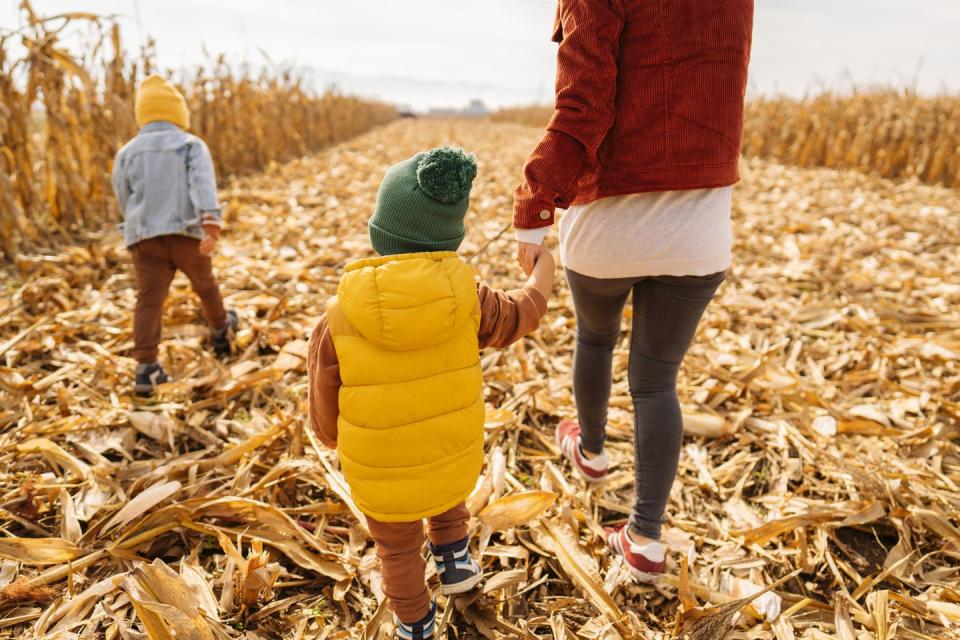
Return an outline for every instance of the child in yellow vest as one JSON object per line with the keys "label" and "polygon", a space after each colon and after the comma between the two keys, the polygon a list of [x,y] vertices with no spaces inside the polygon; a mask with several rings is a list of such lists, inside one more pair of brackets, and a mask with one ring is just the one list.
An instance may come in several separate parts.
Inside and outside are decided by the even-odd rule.
{"label": "child in yellow vest", "polygon": [[372,244],[381,257],[350,263],[326,312],[311,335],[308,360],[310,418],[313,429],[326,446],[338,449],[341,466],[357,507],[364,513],[382,565],[383,585],[397,619],[398,638],[432,638],[436,608],[425,583],[421,550],[424,540],[423,518],[428,520],[430,546],[444,595],[472,590],[484,577],[468,550],[466,498],[477,482],[483,463],[484,394],[479,352],[484,347],[505,347],[536,329],[545,312],[556,266],[552,255],[544,249],[525,287],[505,293],[476,282],[471,268],[455,253],[465,235],[463,222],[476,169],[475,158],[459,149],[444,147],[419,154],[390,168],[380,187],[375,212],[368,225]]}

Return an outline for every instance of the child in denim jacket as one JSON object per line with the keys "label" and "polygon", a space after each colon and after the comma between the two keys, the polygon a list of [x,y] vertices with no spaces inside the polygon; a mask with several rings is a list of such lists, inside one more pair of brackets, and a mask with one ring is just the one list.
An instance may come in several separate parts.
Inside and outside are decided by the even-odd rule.
{"label": "child in denim jacket", "polygon": [[142,82],[136,98],[136,117],[140,132],[118,152],[113,165],[112,184],[124,218],[123,228],[126,245],[132,253],[136,279],[137,300],[133,323],[133,355],[137,362],[135,394],[150,397],[158,384],[169,382],[169,377],[157,360],[161,336],[163,305],[171,283],[178,269],[188,277],[195,292],[200,298],[206,318],[212,328],[212,346],[219,357],[231,352],[230,338],[238,323],[236,312],[225,309],[210,260],[223,223],[217,201],[215,172],[209,150],[202,140],[186,132],[189,127],[189,113],[183,96],[170,84],[154,74]]}

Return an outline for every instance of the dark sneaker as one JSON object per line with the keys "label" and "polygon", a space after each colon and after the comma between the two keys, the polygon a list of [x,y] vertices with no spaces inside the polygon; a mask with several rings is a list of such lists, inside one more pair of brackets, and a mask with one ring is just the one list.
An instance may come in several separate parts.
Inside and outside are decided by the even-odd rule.
{"label": "dark sneaker", "polygon": [[484,577],[481,569],[471,556],[468,548],[469,538],[465,538],[459,541],[439,546],[430,545],[430,550],[433,556],[441,584],[441,593],[445,595],[464,593],[474,588]]}
{"label": "dark sneaker", "polygon": [[436,602],[431,602],[430,610],[426,616],[422,620],[412,624],[406,624],[395,617],[396,629],[396,633],[395,637],[407,640],[426,640],[434,637],[436,612]]}
{"label": "dark sneaker", "polygon": [[227,310],[227,319],[223,327],[212,331],[212,344],[214,352],[218,357],[225,357],[231,355],[233,348],[233,337],[239,325],[239,319],[235,310]]}
{"label": "dark sneaker", "polygon": [[623,556],[632,575],[638,580],[644,582],[654,582],[664,571],[666,547],[658,542],[651,542],[643,545],[635,543],[628,537],[626,524],[618,527],[606,529],[608,546],[613,552]]}
{"label": "dark sneaker", "polygon": [[156,386],[170,381],[170,377],[159,363],[142,363],[137,365],[134,391],[137,396],[144,397],[149,397],[153,396],[156,390]]}
{"label": "dark sneaker", "polygon": [[589,459],[583,454],[581,446],[581,433],[579,424],[572,420],[564,420],[557,425],[556,432],[556,442],[564,456],[588,483],[601,482],[608,476],[609,460],[604,453]]}

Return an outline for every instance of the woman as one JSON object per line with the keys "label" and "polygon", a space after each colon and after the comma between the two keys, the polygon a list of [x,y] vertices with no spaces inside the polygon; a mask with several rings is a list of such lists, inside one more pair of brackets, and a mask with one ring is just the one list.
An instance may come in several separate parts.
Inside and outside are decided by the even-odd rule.
{"label": "woman", "polygon": [[677,373],[704,311],[722,281],[731,257],[731,187],[738,179],[738,163],[753,18],[753,0],[657,0],[643,3],[626,0],[560,0],[552,39],[559,43],[555,111],[543,138],[528,160],[513,205],[519,263],[529,274],[558,207],[568,209],[560,224],[561,253],[578,320],[573,379],[578,421],[563,421],[557,428],[557,443],[572,465],[591,483],[606,477],[608,462],[603,450],[614,347],[619,337],[622,311],[629,294],[634,296],[628,380],[634,406],[636,499],[629,525],[608,531],[608,543],[639,579],[651,579],[663,571],[664,547],[659,541],[664,511],[677,468],[682,440],[682,417],[676,391]]}

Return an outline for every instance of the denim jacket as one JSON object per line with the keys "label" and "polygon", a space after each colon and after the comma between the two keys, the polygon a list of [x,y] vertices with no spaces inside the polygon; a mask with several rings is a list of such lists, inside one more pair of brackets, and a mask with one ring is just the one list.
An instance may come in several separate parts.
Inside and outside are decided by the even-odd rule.
{"label": "denim jacket", "polygon": [[184,131],[171,122],[150,122],[117,153],[113,166],[112,184],[125,220],[121,225],[127,248],[145,239],[168,234],[184,235],[202,239],[204,224],[221,225],[221,215],[217,200],[215,171],[209,150],[201,139]]}

